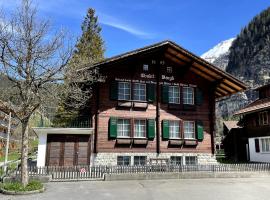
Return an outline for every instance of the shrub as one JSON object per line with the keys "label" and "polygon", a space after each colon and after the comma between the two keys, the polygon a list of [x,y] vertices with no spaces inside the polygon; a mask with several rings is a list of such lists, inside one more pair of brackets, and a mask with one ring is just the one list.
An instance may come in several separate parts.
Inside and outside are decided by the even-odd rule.
{"label": "shrub", "polygon": [[5,183],[1,185],[2,188],[9,191],[14,191],[16,192],[21,191],[19,192],[24,191],[31,191],[38,190],[43,188],[43,184],[39,181],[33,180],[31,181],[30,181],[26,187],[22,187],[24,186],[19,182],[17,182]]}

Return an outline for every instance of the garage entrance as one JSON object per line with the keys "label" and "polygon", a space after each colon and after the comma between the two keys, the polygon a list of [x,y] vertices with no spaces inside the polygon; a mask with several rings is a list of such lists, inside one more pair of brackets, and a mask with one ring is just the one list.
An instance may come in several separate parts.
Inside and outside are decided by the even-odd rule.
{"label": "garage entrance", "polygon": [[90,163],[90,135],[80,135],[58,134],[60,135],[54,134],[48,134],[47,139],[46,163],[46,166],[70,166],[85,165],[89,165]]}

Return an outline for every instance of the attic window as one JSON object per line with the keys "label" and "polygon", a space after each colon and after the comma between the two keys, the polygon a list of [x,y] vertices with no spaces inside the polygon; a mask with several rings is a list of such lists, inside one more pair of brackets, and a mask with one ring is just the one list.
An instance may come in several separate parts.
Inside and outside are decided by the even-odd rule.
{"label": "attic window", "polygon": [[172,73],[172,67],[167,67],[167,73]]}
{"label": "attic window", "polygon": [[148,64],[144,64],[143,67],[143,71],[148,71],[148,66],[149,68]]}

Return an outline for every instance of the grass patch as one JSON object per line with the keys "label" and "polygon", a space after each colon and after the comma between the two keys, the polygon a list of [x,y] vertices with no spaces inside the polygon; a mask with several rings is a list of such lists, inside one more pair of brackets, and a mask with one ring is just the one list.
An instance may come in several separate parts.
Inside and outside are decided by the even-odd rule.
{"label": "grass patch", "polygon": [[30,181],[26,187],[22,187],[24,186],[19,182],[3,183],[0,187],[4,189],[4,190],[18,192],[32,191],[39,190],[43,188],[43,184],[39,181],[35,180],[31,180],[33,181]]}

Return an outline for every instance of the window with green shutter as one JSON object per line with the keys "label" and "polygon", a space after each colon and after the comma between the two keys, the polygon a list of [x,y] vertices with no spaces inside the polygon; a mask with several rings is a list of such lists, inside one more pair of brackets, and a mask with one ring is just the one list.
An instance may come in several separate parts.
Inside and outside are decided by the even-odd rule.
{"label": "window with green shutter", "polygon": [[169,139],[169,121],[167,120],[163,120],[162,123],[162,138],[165,139]]}
{"label": "window with green shutter", "polygon": [[203,91],[201,89],[197,88],[196,89],[196,105],[202,105],[203,103]]}
{"label": "window with green shutter", "polygon": [[162,88],[162,102],[164,103],[168,103],[169,99],[168,95],[169,91],[169,86],[167,85],[163,85]]}
{"label": "window with green shutter", "polygon": [[197,121],[196,125],[197,123],[197,139],[199,140],[203,140],[204,138],[204,137],[203,122],[201,121]]}
{"label": "window with green shutter", "polygon": [[148,139],[154,139],[155,137],[155,120],[153,119],[148,119],[147,122],[147,135]]}
{"label": "window with green shutter", "polygon": [[109,124],[109,138],[116,138],[117,136],[117,118],[115,117],[110,117]]}
{"label": "window with green shutter", "polygon": [[113,81],[112,83],[111,81],[110,90],[110,99],[113,100],[118,100],[118,82],[117,81]]}
{"label": "window with green shutter", "polygon": [[150,102],[154,102],[156,99],[156,85],[154,84],[147,84],[147,101]]}

